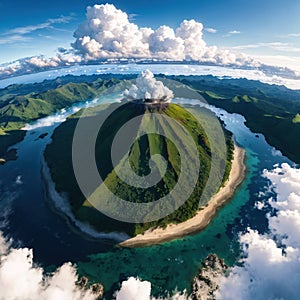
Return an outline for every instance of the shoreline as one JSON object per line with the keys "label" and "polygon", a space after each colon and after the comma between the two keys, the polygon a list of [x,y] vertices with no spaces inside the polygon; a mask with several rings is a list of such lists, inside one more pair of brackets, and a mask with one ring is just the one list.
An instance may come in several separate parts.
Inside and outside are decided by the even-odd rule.
{"label": "shoreline", "polygon": [[210,200],[207,205],[192,218],[182,223],[168,225],[165,229],[161,228],[151,229],[147,230],[144,234],[140,234],[132,238],[118,244],[118,246],[131,248],[136,247],[141,247],[159,244],[199,232],[207,227],[212,220],[217,214],[220,208],[224,206],[234,195],[238,187],[240,186],[244,179],[246,174],[246,167],[245,163],[246,151],[235,144],[234,156],[230,173],[229,178],[224,185]]}
{"label": "shoreline", "polygon": [[116,241],[116,243],[124,241],[128,236],[127,234],[120,232],[108,232],[110,233],[103,232],[99,232],[95,230],[89,225],[77,220],[72,212],[71,208],[67,199],[67,196],[63,194],[56,191],[55,184],[52,179],[48,166],[44,158],[43,158],[41,162],[41,176],[43,185],[44,193],[46,200],[51,209],[57,214],[64,219],[67,225],[72,231],[77,233],[90,240],[107,239]]}

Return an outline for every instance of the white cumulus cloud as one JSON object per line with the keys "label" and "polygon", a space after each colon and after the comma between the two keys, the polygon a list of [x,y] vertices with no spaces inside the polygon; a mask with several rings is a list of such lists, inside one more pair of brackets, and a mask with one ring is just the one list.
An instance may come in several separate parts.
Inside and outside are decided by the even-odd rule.
{"label": "white cumulus cloud", "polygon": [[126,57],[130,56],[135,57],[149,57],[149,46],[146,42],[153,31],[148,28],[140,28],[135,24],[130,22],[127,14],[120,10],[116,9],[114,5],[110,4],[106,4],[104,5],[94,5],[93,7],[87,6],[86,21],[78,27],[74,34],[76,40],[73,45],[86,59],[114,57]]}
{"label": "white cumulus cloud", "polygon": [[151,283],[147,281],[140,281],[140,280],[133,277],[130,277],[127,281],[123,281],[121,287],[120,292],[119,290],[116,294],[116,300],[132,300],[136,299],[143,300],[150,300],[151,287]]}
{"label": "white cumulus cloud", "polygon": [[[229,66],[247,69],[251,68],[263,70],[267,67],[255,58],[238,52],[238,49],[225,49],[214,46],[208,46],[203,38],[203,31],[215,34],[216,28],[204,28],[202,23],[193,20],[183,20],[177,29],[162,25],[155,29],[147,27],[139,27],[128,14],[110,4],[87,6],[86,18],[84,22],[78,26],[74,33],[75,40],[67,50],[59,51],[53,58],[46,58],[42,56],[21,59],[14,62],[0,65],[0,79],[8,77],[32,73],[50,69],[58,69],[62,67],[79,64],[94,63],[105,61],[122,61],[123,59],[131,61],[147,60],[160,61],[192,61],[198,63],[222,66]],[[17,28],[8,35],[4,35],[0,43],[6,43],[30,37],[25,36],[28,32],[34,31],[54,23],[68,22],[68,17],[60,17],[38,25]],[[272,70],[273,74],[277,72],[288,77],[297,77],[296,73],[290,69],[283,70],[275,66]],[[226,36],[236,35],[242,32],[234,30],[229,32]],[[276,60],[270,64],[276,64]]]}
{"label": "white cumulus cloud", "polygon": [[[79,280],[75,267],[70,263],[66,263],[59,268],[54,272],[50,274],[45,273],[44,269],[35,264],[33,260],[33,250],[26,248],[15,249],[11,247],[10,242],[6,241],[0,231],[0,300],[22,300],[26,299],[31,300],[96,300],[98,296],[89,289],[85,289],[81,288],[76,284]],[[151,294],[151,283],[147,281],[142,281],[137,278],[131,277],[127,280],[122,282],[120,290],[115,293],[114,299],[119,300],[157,300]],[[174,295],[167,297],[168,300],[187,300],[186,293],[174,293]],[[162,300],[166,298],[158,298]]]}
{"label": "white cumulus cloud", "polygon": [[222,280],[218,297],[223,300],[228,299],[255,299],[259,300],[270,299],[299,299],[300,289],[299,285],[300,279],[300,169],[294,168],[285,163],[270,171],[264,170],[264,176],[272,182],[273,187],[277,194],[277,199],[271,199],[269,203],[274,208],[278,210],[276,216],[269,216],[269,222],[270,234],[262,235],[255,231],[249,229],[249,232],[241,237],[241,242],[244,246],[244,252],[246,256],[243,267],[234,267],[231,271],[229,277]]}
{"label": "white cumulus cloud", "polygon": [[165,298],[156,298],[151,296],[151,283],[147,281],[142,281],[137,278],[131,277],[127,280],[122,282],[120,290],[115,293],[116,300],[189,300],[187,299],[192,300],[187,296],[185,290],[183,293],[175,292],[171,295],[170,295]]}
{"label": "white cumulus cloud", "polygon": [[[203,39],[203,24],[194,20],[184,20],[176,30],[164,24],[156,29],[144,27],[140,28],[135,23],[131,22],[128,15],[111,4],[96,5],[87,7],[86,19],[78,28],[74,34],[76,41],[72,44],[75,50],[86,59],[127,58],[137,58],[167,60],[181,61],[188,60],[226,65],[230,64],[243,65],[251,65],[254,63],[252,59],[240,54],[233,54],[229,51],[225,51],[216,47],[208,47]],[[216,32],[212,28],[208,32]]]}
{"label": "white cumulus cloud", "polygon": [[129,90],[127,88],[124,92],[124,96],[136,100],[142,100],[149,99],[162,100],[167,101],[174,97],[173,92],[167,87],[162,82],[155,79],[153,73],[149,70],[145,70],[140,74],[136,80],[136,84],[132,85]]}
{"label": "white cumulus cloud", "polygon": [[41,299],[46,300],[93,300],[97,298],[91,291],[80,289],[76,284],[78,277],[76,270],[70,263],[67,263],[62,266],[53,273],[48,275],[44,275],[44,270],[40,267],[34,264],[33,259],[33,250],[25,248],[15,249],[11,248],[0,233],[0,300],[25,300],[23,299],[37,300]]}

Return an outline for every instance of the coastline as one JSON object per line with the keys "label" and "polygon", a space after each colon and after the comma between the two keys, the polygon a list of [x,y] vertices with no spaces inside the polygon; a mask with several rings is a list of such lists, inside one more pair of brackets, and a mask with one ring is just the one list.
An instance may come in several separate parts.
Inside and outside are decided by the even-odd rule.
{"label": "coastline", "polygon": [[216,215],[219,209],[227,203],[234,195],[237,189],[243,181],[246,173],[245,156],[246,153],[244,149],[235,144],[234,156],[230,173],[229,178],[224,185],[210,200],[207,205],[192,218],[182,223],[169,225],[164,229],[162,228],[150,229],[144,233],[120,243],[119,246],[131,248],[134,247],[141,247],[158,244],[180,238],[190,234],[196,233],[208,226],[211,221]]}
{"label": "coastline", "polygon": [[71,208],[67,199],[67,195],[65,195],[56,191],[55,184],[52,179],[49,168],[44,158],[43,158],[41,162],[41,176],[43,184],[44,194],[47,201],[51,207],[51,209],[61,217],[65,219],[66,222],[70,229],[78,234],[80,234],[86,238],[91,239],[108,239],[113,240],[117,242],[121,242],[127,239],[128,235],[124,233],[120,232],[112,232],[108,233],[104,232],[99,232],[93,229],[90,225],[77,220],[72,212]]}

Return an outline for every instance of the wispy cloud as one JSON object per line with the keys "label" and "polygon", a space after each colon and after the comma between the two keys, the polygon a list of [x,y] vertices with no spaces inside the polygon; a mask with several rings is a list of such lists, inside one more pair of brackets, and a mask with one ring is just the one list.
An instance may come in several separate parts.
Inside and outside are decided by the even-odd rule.
{"label": "wispy cloud", "polygon": [[17,27],[9,30],[1,34],[4,35],[15,35],[13,34],[19,35],[23,35],[28,34],[37,30],[52,28],[53,23],[54,24],[58,24],[67,23],[74,17],[70,16],[60,16],[62,17],[52,19],[48,19],[48,20],[42,23],[38,24],[25,26],[21,27]]}
{"label": "wispy cloud", "polygon": [[238,35],[242,33],[241,31],[237,30],[233,30],[231,31],[230,31],[226,34],[223,35],[223,37],[230,37],[234,35]]}
{"label": "wispy cloud", "polygon": [[287,46],[288,44],[289,43],[275,42],[271,42],[267,43],[261,43],[249,44],[241,45],[233,47],[235,49],[243,50],[246,49],[254,49],[264,47],[279,48],[277,47]]}
{"label": "wispy cloud", "polygon": [[292,33],[290,34],[286,35],[289,37],[300,37],[300,33]]}
{"label": "wispy cloud", "polygon": [[50,28],[55,31],[62,32],[71,33],[73,36],[73,30],[69,30],[64,28],[52,27]]}
{"label": "wispy cloud", "polygon": [[0,45],[5,45],[14,43],[19,42],[17,43],[23,42],[27,42],[31,40],[31,39],[32,38],[21,35],[15,34],[14,35],[2,37],[0,35]]}
{"label": "wispy cloud", "polygon": [[263,48],[267,48],[278,51],[291,52],[300,52],[300,48],[290,43],[276,42],[270,42],[266,43],[260,43],[241,45],[233,47],[233,49],[239,50],[254,49]]}
{"label": "wispy cloud", "polygon": [[131,21],[135,21],[136,20],[136,16],[137,17],[140,15],[133,13],[132,14],[128,14],[128,19]]}
{"label": "wispy cloud", "polygon": [[205,28],[205,31],[209,33],[217,33],[217,30],[214,28]]}
{"label": "wispy cloud", "polygon": [[234,35],[241,34],[241,31],[237,30],[231,30],[233,31],[229,31],[228,34],[230,35]]}
{"label": "wispy cloud", "polygon": [[40,37],[44,39],[55,41],[61,42],[61,39],[58,38],[54,36],[50,35],[42,34],[38,34],[38,37]]}

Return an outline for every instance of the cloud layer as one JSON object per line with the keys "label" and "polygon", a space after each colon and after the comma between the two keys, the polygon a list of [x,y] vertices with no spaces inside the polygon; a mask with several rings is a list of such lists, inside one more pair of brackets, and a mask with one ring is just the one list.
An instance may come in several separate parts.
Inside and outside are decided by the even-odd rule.
{"label": "cloud layer", "polygon": [[[74,33],[75,40],[69,49],[59,49],[56,55],[50,59],[40,56],[21,59],[11,63],[0,65],[0,79],[25,74],[64,67],[77,64],[87,64],[108,61],[118,62],[147,60],[154,61],[191,61],[201,64],[228,66],[247,69],[258,69],[264,71],[270,71],[268,67],[252,57],[215,46],[208,46],[203,38],[203,30],[214,34],[217,30],[213,28],[204,28],[202,23],[193,20],[184,20],[177,29],[164,25],[154,29],[147,27],[140,27],[133,22],[128,15],[111,4],[87,6],[86,20],[80,24]],[[5,35],[3,42],[8,42],[9,39],[20,40],[27,38],[24,33],[34,31],[54,23],[67,22],[69,17],[60,17],[38,25],[17,28],[10,32],[11,36]],[[296,78],[297,74],[293,70],[277,67],[271,68],[272,74],[279,74],[288,78]],[[239,31],[233,31],[229,34],[237,34]]]}
{"label": "cloud layer", "polygon": [[172,91],[168,87],[164,86],[163,82],[159,81],[155,79],[153,73],[149,70],[144,70],[138,77],[135,84],[137,85],[133,84],[128,91],[127,88],[124,92],[124,96],[131,99],[138,100],[144,100],[148,99],[168,101],[175,96]]}
{"label": "cloud layer", "polygon": [[[299,289],[300,275],[300,170],[292,167],[287,164],[283,164],[270,171],[264,170],[264,176],[272,181],[272,185],[277,194],[277,200],[270,198],[269,204],[279,212],[274,216],[269,216],[269,222],[270,234],[266,235],[259,235],[258,232],[249,229],[249,232],[241,237],[241,241],[244,246],[244,252],[246,256],[244,260],[244,267],[234,267],[231,271],[230,276],[222,281],[218,297],[223,300],[228,299],[255,299],[259,300],[268,299],[299,299],[300,287]],[[257,206],[262,208],[262,205]]]}
{"label": "cloud layer", "polygon": [[80,56],[68,53],[69,54],[65,54],[58,53],[54,57],[48,58],[41,56],[36,56],[28,58],[24,58],[13,62],[0,65],[0,80],[7,77],[33,73],[36,72],[40,72],[46,70],[51,69],[73,65],[82,61],[82,59]]}

